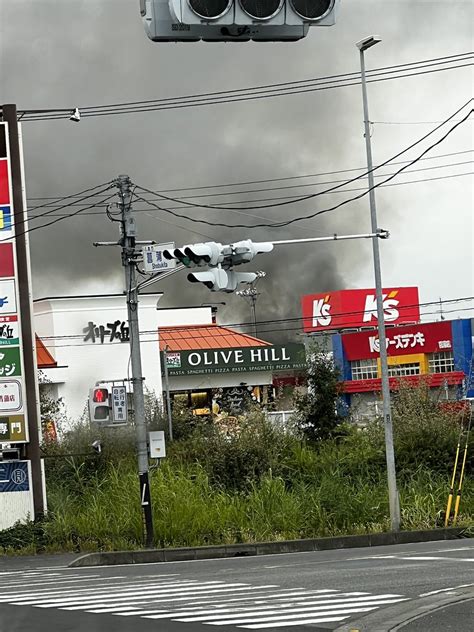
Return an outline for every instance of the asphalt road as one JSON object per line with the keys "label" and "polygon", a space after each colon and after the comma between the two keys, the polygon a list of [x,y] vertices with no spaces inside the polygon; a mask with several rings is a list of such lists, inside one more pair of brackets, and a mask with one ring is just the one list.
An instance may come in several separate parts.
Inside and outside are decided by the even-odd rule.
{"label": "asphalt road", "polygon": [[[474,579],[474,540],[458,540],[397,546],[200,561],[85,568],[66,568],[72,556],[54,556],[30,558],[0,558],[0,632],[151,632],[208,632],[213,626],[227,631],[246,630],[361,630],[373,632],[400,629],[406,632],[449,630],[469,632],[474,628]],[[414,616],[419,618],[401,627],[402,622]],[[457,628],[448,627],[455,620]]]}

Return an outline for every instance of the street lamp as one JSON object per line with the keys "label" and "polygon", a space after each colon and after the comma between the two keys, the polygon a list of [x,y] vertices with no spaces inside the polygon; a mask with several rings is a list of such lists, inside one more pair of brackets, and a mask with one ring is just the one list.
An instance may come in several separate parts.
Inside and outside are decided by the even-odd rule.
{"label": "street lamp", "polygon": [[[391,525],[392,531],[398,531],[400,527],[400,508],[397,488],[393,436],[387,354],[386,338],[383,302],[379,242],[377,237],[372,237],[378,327],[378,332],[380,351],[381,375],[386,458],[389,499]],[[377,233],[377,221],[374,183],[368,105],[366,78],[364,52],[382,40],[379,36],[370,36],[355,44],[360,52],[361,78],[364,115],[364,123],[368,173],[370,211],[372,232]]]}

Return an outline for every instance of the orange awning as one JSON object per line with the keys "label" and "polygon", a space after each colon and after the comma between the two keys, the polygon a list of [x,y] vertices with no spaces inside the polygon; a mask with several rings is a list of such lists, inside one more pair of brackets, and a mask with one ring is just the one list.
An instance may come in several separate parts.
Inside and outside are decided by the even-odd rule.
{"label": "orange awning", "polygon": [[55,368],[57,366],[57,362],[54,359],[41,340],[37,335],[36,338],[36,344],[37,364],[39,369],[51,368]]}
{"label": "orange awning", "polygon": [[164,350],[167,346],[169,351],[176,351],[206,349],[231,348],[266,346],[272,346],[267,342],[246,334],[239,333],[229,328],[213,324],[205,325],[169,327],[164,327],[159,329],[160,345],[160,349]]}

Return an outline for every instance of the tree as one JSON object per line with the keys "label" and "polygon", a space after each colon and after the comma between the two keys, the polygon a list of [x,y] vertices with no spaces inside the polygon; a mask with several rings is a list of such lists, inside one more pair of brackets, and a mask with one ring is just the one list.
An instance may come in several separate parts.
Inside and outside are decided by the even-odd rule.
{"label": "tree", "polygon": [[338,400],[340,392],[339,373],[333,362],[332,356],[317,346],[307,351],[307,367],[306,374],[307,392],[303,394],[296,393],[294,400],[296,413],[295,418],[297,428],[309,441],[321,441],[333,437],[336,429],[343,420],[338,413]]}

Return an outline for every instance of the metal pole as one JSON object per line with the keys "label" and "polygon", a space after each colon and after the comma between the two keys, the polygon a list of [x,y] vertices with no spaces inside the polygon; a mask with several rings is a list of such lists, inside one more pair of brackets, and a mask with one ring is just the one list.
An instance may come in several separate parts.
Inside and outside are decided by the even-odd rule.
{"label": "metal pole", "polygon": [[170,441],[173,441],[173,431],[172,418],[171,405],[170,394],[169,379],[167,359],[168,346],[165,346],[163,354],[165,380],[166,400],[168,421],[169,435]]}
{"label": "metal pole", "polygon": [[154,543],[154,537],[152,511],[149,477],[149,466],[146,429],[144,396],[140,346],[138,314],[138,293],[136,281],[134,256],[135,252],[135,240],[136,230],[131,205],[130,178],[122,174],[118,179],[118,183],[122,213],[122,263],[125,269],[125,276],[128,317],[130,332],[130,346],[136,437],[140,491],[140,495],[145,531],[145,543],[147,547],[152,547]]}
{"label": "metal pole", "polygon": [[40,519],[45,512],[46,504],[43,489],[43,477],[40,448],[40,431],[39,398],[37,382],[36,351],[31,295],[29,264],[29,252],[26,211],[23,201],[23,186],[21,152],[16,105],[12,104],[2,105],[2,119],[8,124],[14,217],[15,229],[15,236],[21,321],[21,331],[23,346],[23,355],[26,402],[29,442],[26,446],[26,457],[31,463],[33,501],[34,515],[35,519]]}
{"label": "metal pole", "polygon": [[253,294],[250,296],[252,313],[253,322],[254,336],[257,337],[258,331],[257,327],[256,306],[257,298],[257,294]]}
{"label": "metal pole", "polygon": [[[391,527],[393,531],[398,531],[400,527],[400,511],[397,487],[391,411],[390,391],[388,369],[385,324],[383,306],[383,300],[379,244],[377,236],[372,239],[377,310],[378,332],[380,351],[381,374],[383,405],[383,415],[385,434],[385,444]],[[370,209],[372,233],[378,233],[374,184],[370,131],[364,53],[362,48],[360,52],[361,78],[363,100],[365,136],[367,159]]]}

